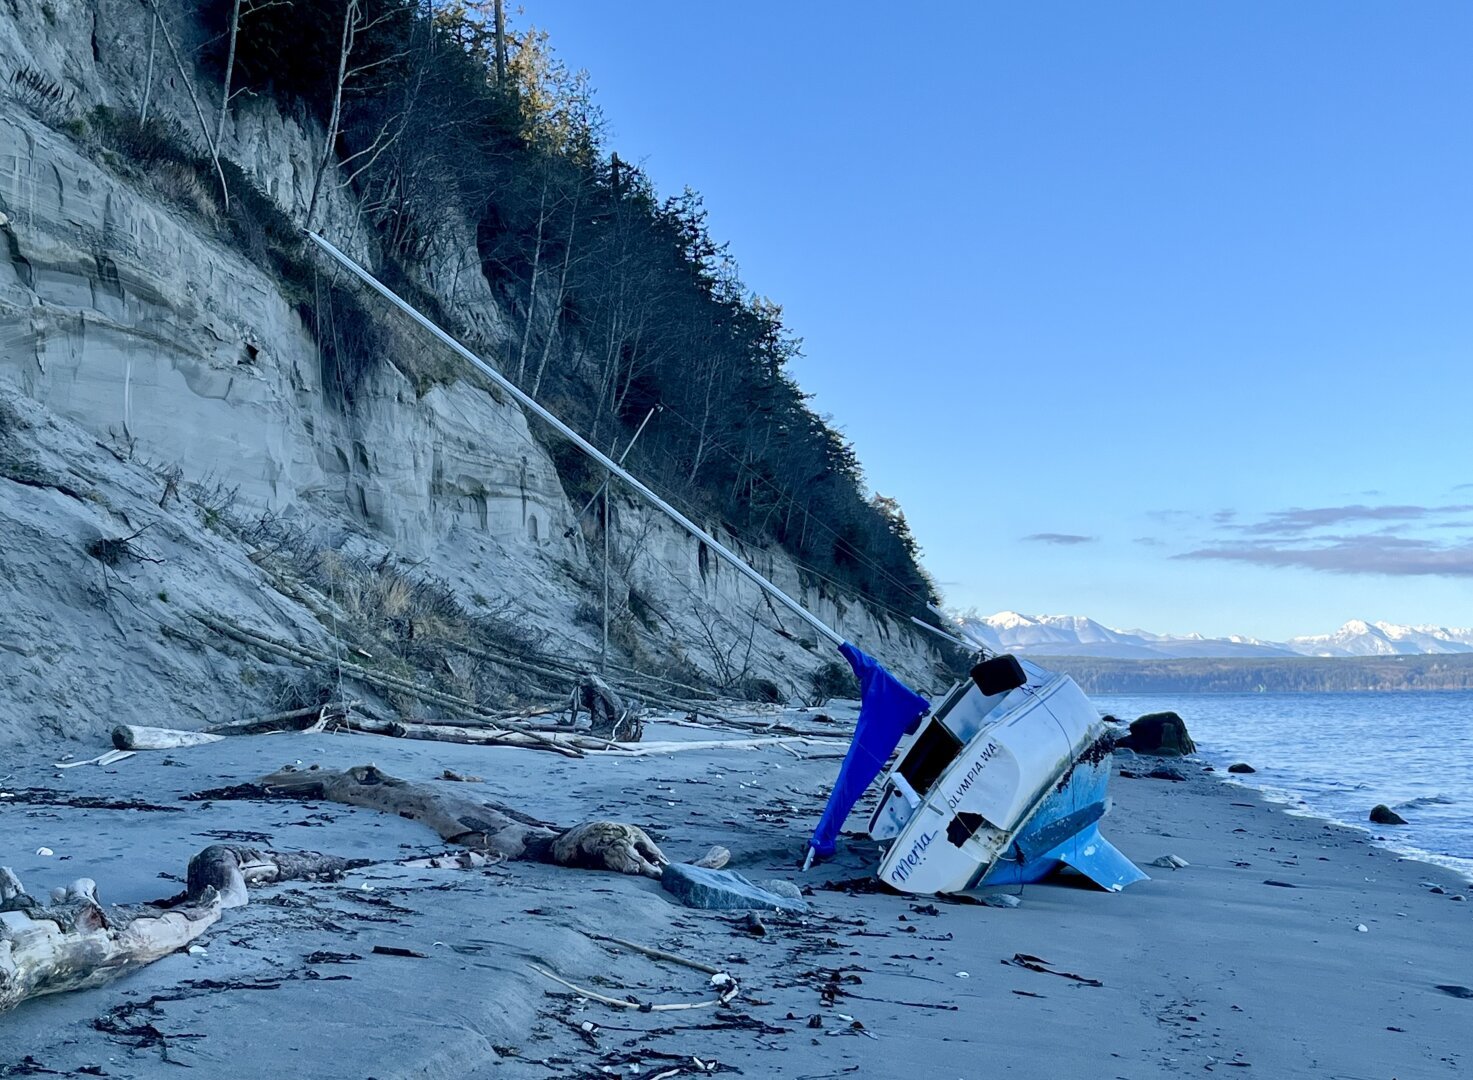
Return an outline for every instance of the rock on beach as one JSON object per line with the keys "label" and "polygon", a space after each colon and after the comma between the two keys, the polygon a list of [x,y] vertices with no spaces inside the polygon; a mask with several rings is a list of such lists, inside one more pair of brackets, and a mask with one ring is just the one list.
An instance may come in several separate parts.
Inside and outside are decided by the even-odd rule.
{"label": "rock on beach", "polygon": [[1174,710],[1143,715],[1131,723],[1129,733],[1116,741],[1117,747],[1131,750],[1139,754],[1154,756],[1186,756],[1196,752],[1196,748],[1184,721]]}
{"label": "rock on beach", "polygon": [[1384,825],[1404,825],[1408,822],[1385,804],[1378,804],[1369,812],[1369,820],[1374,823]]}

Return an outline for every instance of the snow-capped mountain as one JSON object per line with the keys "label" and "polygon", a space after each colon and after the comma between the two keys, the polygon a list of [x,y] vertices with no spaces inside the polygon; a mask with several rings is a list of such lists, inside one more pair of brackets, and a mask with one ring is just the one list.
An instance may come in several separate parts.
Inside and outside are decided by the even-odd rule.
{"label": "snow-capped mountain", "polygon": [[1358,619],[1349,621],[1332,634],[1291,638],[1285,645],[1303,655],[1332,656],[1404,655],[1473,652],[1473,628],[1449,628],[1426,625],[1407,626],[1383,622],[1370,623]]}
{"label": "snow-capped mountain", "polygon": [[1083,616],[1030,616],[1006,610],[990,616],[964,618],[961,623],[966,632],[992,650],[1036,655],[1109,657],[1114,658],[1328,656],[1402,655],[1473,652],[1473,628],[1412,626],[1352,619],[1333,634],[1297,637],[1284,642],[1273,642],[1240,635],[1209,639],[1199,634],[1163,635],[1137,629],[1120,631]]}

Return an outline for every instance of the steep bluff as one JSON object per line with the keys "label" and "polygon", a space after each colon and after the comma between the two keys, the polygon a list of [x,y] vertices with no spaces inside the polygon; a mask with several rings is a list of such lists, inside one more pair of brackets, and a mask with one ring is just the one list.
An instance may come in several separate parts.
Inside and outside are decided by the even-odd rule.
{"label": "steep bluff", "polygon": [[[0,554],[0,594],[0,740],[38,729],[81,735],[117,722],[206,722],[279,701],[283,671],[265,671],[248,654],[202,639],[192,614],[221,614],[277,635],[332,648],[327,615],[271,571],[286,528],[310,547],[442,584],[469,615],[493,617],[550,652],[579,658],[596,655],[604,544],[596,514],[579,523],[551,455],[516,405],[453,366],[428,386],[412,375],[438,347],[409,333],[394,334],[345,409],[325,379],[320,343],[281,283],[179,205],[179,192],[162,192],[88,145],[76,120],[96,105],[132,106],[150,28],[146,9],[111,0],[0,3],[0,76],[11,95],[0,101]],[[833,656],[812,634],[662,517],[620,492],[611,512],[616,654],[623,662],[672,664],[716,682],[764,680],[788,697]],[[301,220],[322,132],[264,99],[245,98],[232,110],[224,152],[288,215]],[[760,570],[921,688],[939,685],[938,654],[904,623],[820,587],[777,547],[756,547],[724,533]],[[506,340],[516,329],[482,274],[469,222],[415,268],[415,284],[452,311],[482,344]],[[323,230],[361,256],[372,253],[350,195],[332,192],[321,218]],[[140,531],[137,557],[110,566],[87,553],[94,540]],[[184,116],[191,106],[178,78],[159,78],[153,107]],[[18,74],[61,91],[59,104],[15,94]],[[495,679],[461,680],[467,693],[495,696]],[[320,291],[332,272],[320,267],[313,286]]]}

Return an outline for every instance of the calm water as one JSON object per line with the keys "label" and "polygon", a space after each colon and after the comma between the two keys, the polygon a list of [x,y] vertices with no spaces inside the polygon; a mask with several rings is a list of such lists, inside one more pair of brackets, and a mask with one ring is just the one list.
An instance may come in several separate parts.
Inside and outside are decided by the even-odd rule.
{"label": "calm water", "polygon": [[[1311,814],[1370,829],[1398,850],[1447,865],[1473,878],[1473,692],[1402,693],[1090,695],[1100,711],[1128,720],[1150,711],[1170,709],[1182,715],[1203,757],[1220,768],[1244,760],[1259,771],[1237,779]],[[1377,802],[1388,804],[1411,823],[1404,827],[1371,826],[1366,816]]]}

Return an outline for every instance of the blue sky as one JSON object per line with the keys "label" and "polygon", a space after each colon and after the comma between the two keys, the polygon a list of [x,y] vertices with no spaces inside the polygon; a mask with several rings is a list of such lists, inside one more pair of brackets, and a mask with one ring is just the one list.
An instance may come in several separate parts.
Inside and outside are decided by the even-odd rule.
{"label": "blue sky", "polygon": [[854,441],[873,487],[900,500],[950,605],[1089,615],[1116,626],[1276,638],[1331,629],[1349,617],[1473,625],[1473,269],[1473,6],[1459,3],[1130,4],[824,3],[527,0],[518,22],[542,26],[569,65],[588,69],[611,127],[610,147],[644,164],[662,192],[690,185],[705,194],[713,234],[729,243],[749,285],[781,303],[806,352],[794,369],[815,402]]}

